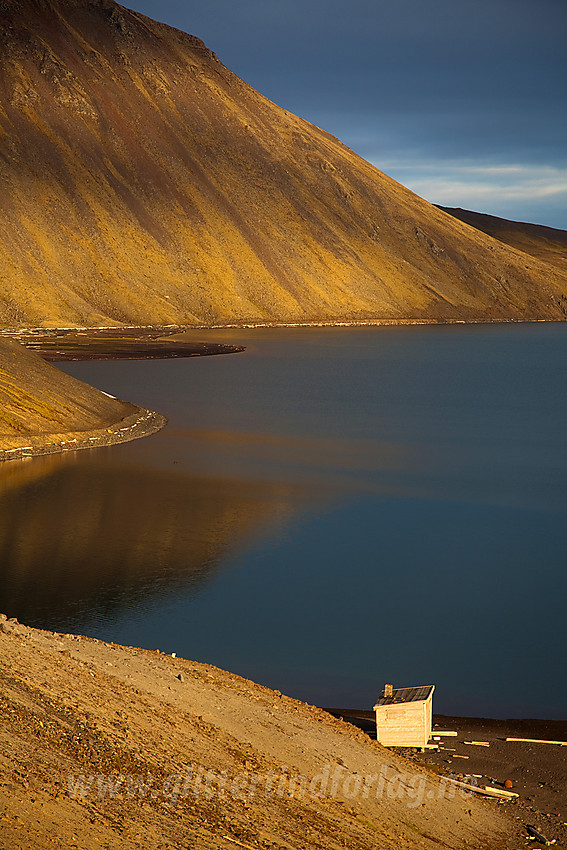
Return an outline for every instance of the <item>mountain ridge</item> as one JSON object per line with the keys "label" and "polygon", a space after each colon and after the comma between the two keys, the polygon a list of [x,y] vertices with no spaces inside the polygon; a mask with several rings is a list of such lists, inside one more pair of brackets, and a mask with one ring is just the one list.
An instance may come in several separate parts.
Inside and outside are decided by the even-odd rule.
{"label": "mountain ridge", "polygon": [[544,225],[515,221],[484,213],[458,208],[446,207],[438,205],[439,209],[504,243],[536,258],[554,265],[562,271],[566,268],[567,256],[567,231]]}
{"label": "mountain ridge", "polygon": [[271,103],[234,74],[198,39],[106,0],[3,0],[0,4],[0,38],[6,48],[0,61],[0,175],[6,200],[0,213],[0,325],[215,324],[255,321],[297,322],[391,319],[462,320],[564,318],[562,296],[567,293],[567,274],[486,236],[435,208],[361,159],[333,136]]}

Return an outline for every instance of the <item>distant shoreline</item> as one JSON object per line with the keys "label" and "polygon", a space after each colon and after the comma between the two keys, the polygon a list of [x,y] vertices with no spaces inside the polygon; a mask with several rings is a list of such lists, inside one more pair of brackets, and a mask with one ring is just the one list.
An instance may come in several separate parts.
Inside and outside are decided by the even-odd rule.
{"label": "distant shoreline", "polygon": [[392,327],[443,325],[487,325],[541,323],[563,323],[556,319],[528,318],[467,320],[459,319],[435,319],[421,318],[399,319],[378,318],[335,321],[264,322],[250,321],[205,324],[133,325],[121,326],[0,328],[0,336],[20,343],[50,361],[160,359],[235,353],[243,351],[244,347],[239,345],[200,341],[182,338],[194,333],[229,330],[324,328]]}
{"label": "distant shoreline", "polygon": [[59,333],[102,331],[122,332],[135,331],[164,331],[169,334],[185,330],[246,329],[260,327],[331,327],[407,325],[470,324],[563,323],[567,320],[536,317],[485,318],[473,319],[447,318],[377,318],[364,319],[306,320],[293,322],[248,320],[206,323],[123,325],[93,325],[89,326],[73,325],[62,326],[0,327],[0,336],[7,336],[11,338],[17,338],[22,335],[37,335]]}

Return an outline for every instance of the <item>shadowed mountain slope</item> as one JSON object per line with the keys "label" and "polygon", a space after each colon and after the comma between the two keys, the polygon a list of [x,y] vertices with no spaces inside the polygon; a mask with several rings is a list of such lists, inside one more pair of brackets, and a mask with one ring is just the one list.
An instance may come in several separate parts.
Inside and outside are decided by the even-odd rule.
{"label": "shadowed mountain slope", "polygon": [[493,216],[459,208],[452,208],[439,206],[438,208],[500,241],[539,259],[555,265],[563,272],[567,270],[567,231],[540,225],[513,221]]}
{"label": "shadowed mountain slope", "polygon": [[484,235],[425,202],[368,164],[330,135],[274,105],[229,71],[199,39],[127,10],[109,0],[0,0],[0,185],[0,323],[7,325],[79,325],[341,320],[383,318],[479,319],[490,318],[564,318],[561,296],[567,292],[567,275]]}

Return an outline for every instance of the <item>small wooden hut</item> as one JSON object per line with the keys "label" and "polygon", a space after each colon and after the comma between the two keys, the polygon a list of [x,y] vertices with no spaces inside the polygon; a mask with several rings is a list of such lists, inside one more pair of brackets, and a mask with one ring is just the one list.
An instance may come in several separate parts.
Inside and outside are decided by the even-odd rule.
{"label": "small wooden hut", "polygon": [[376,715],[377,741],[386,746],[415,747],[424,748],[429,740],[432,730],[432,699],[435,686],[431,685],[413,687],[395,688],[391,685],[386,685],[383,694],[378,699],[374,708]]}

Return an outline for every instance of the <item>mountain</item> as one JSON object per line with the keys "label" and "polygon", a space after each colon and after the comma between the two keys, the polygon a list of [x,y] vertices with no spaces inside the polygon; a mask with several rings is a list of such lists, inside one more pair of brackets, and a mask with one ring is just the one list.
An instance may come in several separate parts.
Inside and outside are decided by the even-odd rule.
{"label": "mountain", "polygon": [[331,135],[271,103],[223,66],[200,40],[105,0],[0,0],[0,183],[0,323],[9,326],[328,321],[385,318],[463,319],[564,318],[567,274],[485,235],[429,204],[361,159]]}
{"label": "mountain", "polygon": [[151,433],[163,425],[165,420],[160,416],[110,396],[64,373],[47,363],[37,354],[10,340],[0,338],[0,461],[23,455],[27,456],[121,442]]}
{"label": "mountain", "polygon": [[457,208],[439,206],[438,208],[498,240],[538,259],[543,260],[554,265],[562,271],[567,270],[567,231],[540,225],[513,221],[494,216]]}

